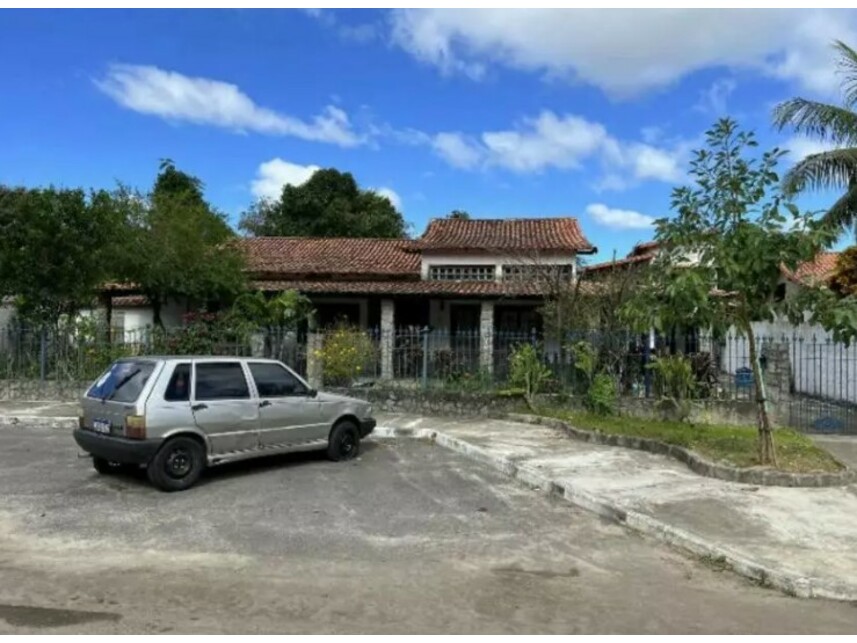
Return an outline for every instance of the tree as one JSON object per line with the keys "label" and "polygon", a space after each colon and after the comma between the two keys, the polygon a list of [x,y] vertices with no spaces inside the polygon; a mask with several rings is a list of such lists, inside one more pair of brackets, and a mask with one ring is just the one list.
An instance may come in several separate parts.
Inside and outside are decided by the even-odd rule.
{"label": "tree", "polygon": [[793,195],[806,189],[821,189],[832,188],[844,191],[843,195],[832,205],[824,216],[824,221],[836,229],[853,228],[857,222],[857,114],[854,109],[857,104],[857,52],[841,41],[835,41],[835,47],[839,55],[839,66],[842,74],[843,106],[838,106],[798,97],[779,104],[774,111],[774,123],[781,130],[789,126],[796,132],[837,148],[809,155],[787,172],[783,181],[783,189],[786,194]]}
{"label": "tree", "polygon": [[[773,320],[778,313],[799,314],[785,302],[777,302],[775,295],[782,269],[795,270],[799,264],[813,259],[832,236],[831,229],[797,208],[782,191],[775,168],[783,152],[775,149],[755,158],[751,152],[758,145],[752,133],[740,131],[734,121],[722,118],[707,134],[707,149],[696,150],[689,173],[694,185],[676,188],[671,196],[675,218],[656,221],[656,238],[662,249],[652,264],[647,283],[623,311],[641,328],[664,329],[682,323],[721,332],[731,328],[747,338],[750,363],[754,377],[758,422],[758,458],[760,465],[777,464],[758,344],[751,324],[756,321]],[[826,314],[821,297],[815,299],[810,310],[812,317],[833,328],[840,322]],[[787,227],[787,213],[794,223]]]}
{"label": "tree", "polygon": [[837,294],[844,297],[857,295],[857,246],[852,246],[843,251],[838,257],[834,274],[830,279],[829,285],[832,291]]}
{"label": "tree", "polygon": [[282,358],[285,341],[295,334],[302,322],[307,321],[313,312],[310,300],[304,295],[295,290],[288,290],[270,297],[261,291],[246,292],[237,298],[232,309],[234,318],[245,321],[254,327],[265,331],[264,347],[265,355]]}
{"label": "tree", "polygon": [[448,214],[446,218],[453,219],[466,220],[470,220],[471,218],[470,214],[467,211],[455,209]]}
{"label": "tree", "polygon": [[0,186],[0,295],[16,297],[19,316],[36,324],[56,324],[63,315],[73,313],[91,304],[98,287],[108,276],[116,260],[116,241],[121,238],[122,214],[116,207],[109,194],[103,191],[86,194],[83,190],[50,188],[42,189],[8,188]]}
{"label": "tree", "polygon": [[197,179],[176,169],[172,162],[164,161],[151,193],[147,198],[121,187],[113,196],[125,213],[127,223],[126,244],[121,273],[126,280],[134,284],[151,301],[155,325],[162,326],[161,310],[166,301],[187,299],[203,306],[229,304],[244,288],[244,257],[224,216],[211,208],[202,197],[202,183]]}
{"label": "tree", "polygon": [[396,238],[405,236],[405,223],[403,217],[388,198],[370,190],[360,189],[352,175],[332,169],[323,169],[315,172],[308,181],[298,186],[285,185],[279,200],[260,200],[243,214],[239,226],[244,231],[253,236],[356,237]]}

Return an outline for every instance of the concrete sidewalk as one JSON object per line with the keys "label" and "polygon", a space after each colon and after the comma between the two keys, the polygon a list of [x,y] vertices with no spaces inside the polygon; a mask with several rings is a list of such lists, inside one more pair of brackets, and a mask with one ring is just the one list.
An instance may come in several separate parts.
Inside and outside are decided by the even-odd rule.
{"label": "concrete sidewalk", "polygon": [[632,528],[705,557],[765,584],[798,596],[857,601],[857,489],[853,487],[813,488],[762,487],[726,482],[694,474],[682,464],[667,457],[619,447],[601,446],[574,440],[552,428],[500,420],[456,420],[392,414],[379,419],[378,436],[427,438],[502,470],[528,485],[565,496],[570,502],[622,522]]}

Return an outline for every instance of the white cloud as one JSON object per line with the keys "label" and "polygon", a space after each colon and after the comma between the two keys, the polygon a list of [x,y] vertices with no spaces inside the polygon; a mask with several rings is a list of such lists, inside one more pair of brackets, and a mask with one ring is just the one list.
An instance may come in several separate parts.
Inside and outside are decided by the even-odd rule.
{"label": "white cloud", "polygon": [[165,119],[226,128],[238,131],[252,131],[264,134],[290,136],[312,141],[331,143],[346,147],[359,146],[365,139],[354,132],[347,114],[340,108],[329,105],[319,114],[307,121],[260,106],[233,84],[200,77],[192,77],[151,66],[125,65],[112,65],[104,77],[95,81],[97,87],[122,106],[137,112],[158,116]]}
{"label": "white cloud", "polygon": [[306,182],[321,167],[314,165],[301,165],[288,162],[280,158],[275,158],[261,164],[257,170],[257,178],[251,182],[251,191],[256,198],[275,199],[279,198],[285,185],[300,185]]}
{"label": "white cloud", "polygon": [[627,210],[611,208],[601,203],[595,203],[587,206],[586,211],[595,221],[605,226],[615,229],[640,229],[651,228],[654,223],[654,217],[648,216],[632,210]]}
{"label": "white cloud", "polygon": [[598,189],[624,189],[635,181],[655,180],[674,183],[681,181],[684,175],[683,168],[690,146],[685,140],[659,146],[635,141],[622,141],[610,135],[603,125],[572,114],[560,115],[545,109],[538,116],[522,119],[510,129],[487,131],[473,136],[458,132],[443,132],[433,136],[410,133],[408,140],[413,144],[429,144],[437,154],[453,167],[470,170],[497,167],[519,173],[532,173],[551,168],[562,169],[579,169],[585,161],[599,161],[607,174],[598,182]]}
{"label": "white cloud", "polygon": [[787,140],[781,147],[788,151],[787,158],[796,163],[802,160],[807,156],[836,149],[838,147],[832,144],[828,141],[821,141],[801,136],[796,136]]}
{"label": "white cloud", "polygon": [[438,155],[454,167],[465,169],[472,169],[478,166],[484,157],[484,151],[477,142],[472,140],[457,132],[442,132],[429,139],[431,145]]}
{"label": "white cloud", "polygon": [[619,10],[578,10],[558,9],[504,10],[404,9],[391,13],[391,41],[419,60],[437,67],[444,73],[460,73],[479,79],[493,65],[590,83],[617,97],[629,96],[668,85],[697,70],[719,67],[756,70],[766,75],[794,82],[802,89],[818,93],[831,93],[837,86],[829,43],[834,39],[855,41],[857,18],[854,13],[831,10]]}
{"label": "white cloud", "polygon": [[709,88],[700,92],[699,100],[694,107],[697,111],[714,116],[724,116],[727,112],[727,101],[738,85],[735,80],[727,77],[714,81]]}
{"label": "white cloud", "polygon": [[392,204],[397,210],[401,210],[402,206],[402,202],[400,196],[392,189],[388,187],[381,187],[379,188],[373,188],[372,190],[379,195],[388,198]]}

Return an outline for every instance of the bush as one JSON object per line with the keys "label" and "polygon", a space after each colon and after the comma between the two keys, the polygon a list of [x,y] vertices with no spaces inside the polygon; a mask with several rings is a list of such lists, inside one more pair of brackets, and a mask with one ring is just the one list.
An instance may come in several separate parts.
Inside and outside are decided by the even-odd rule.
{"label": "bush", "polygon": [[657,358],[648,366],[654,373],[653,385],[656,396],[660,397],[659,406],[666,416],[681,420],[687,419],[690,414],[690,400],[696,389],[696,378],[691,360],[681,355],[666,355]]}
{"label": "bush", "polygon": [[614,379],[606,373],[598,373],[593,378],[584,398],[584,404],[588,410],[599,415],[611,415],[615,413],[617,401],[617,393]]}
{"label": "bush", "polygon": [[512,386],[523,389],[525,399],[528,405],[532,406],[534,396],[539,393],[552,377],[551,371],[542,361],[535,347],[530,344],[522,344],[515,349],[509,358],[510,366],[509,381]]}
{"label": "bush", "polygon": [[355,379],[367,372],[371,372],[373,366],[376,360],[377,350],[373,341],[365,332],[353,327],[339,326],[334,328],[325,335],[322,348],[317,350],[314,355],[321,363],[323,379],[326,385],[341,386],[350,386]]}

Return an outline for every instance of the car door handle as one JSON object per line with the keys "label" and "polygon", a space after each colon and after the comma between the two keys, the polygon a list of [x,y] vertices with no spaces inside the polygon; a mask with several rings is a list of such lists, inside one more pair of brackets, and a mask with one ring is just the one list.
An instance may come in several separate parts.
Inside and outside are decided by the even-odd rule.
{"label": "car door handle", "polygon": [[259,408],[262,408],[267,407],[272,405],[272,402],[268,400],[264,400],[259,403]]}
{"label": "car door handle", "polygon": [[199,404],[196,404],[191,407],[192,411],[198,411],[203,410],[208,408],[207,404],[201,403],[197,403]]}

